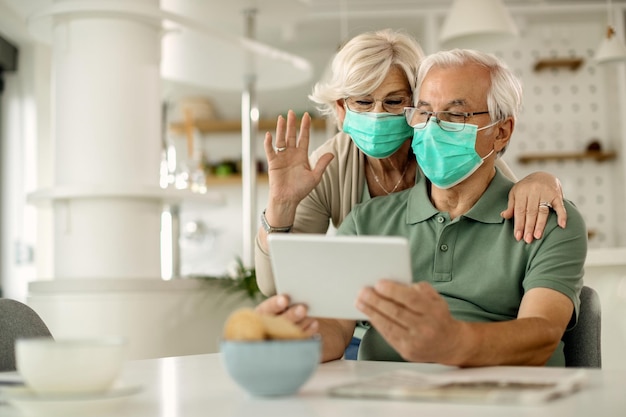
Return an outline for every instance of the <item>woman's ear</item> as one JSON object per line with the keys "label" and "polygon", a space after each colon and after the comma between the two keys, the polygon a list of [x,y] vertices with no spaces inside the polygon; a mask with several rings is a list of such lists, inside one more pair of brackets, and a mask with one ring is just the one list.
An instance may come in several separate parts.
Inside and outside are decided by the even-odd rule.
{"label": "woman's ear", "polygon": [[345,118],[346,112],[344,105],[344,99],[340,99],[336,100],[336,109],[337,119],[341,127],[343,124],[343,122]]}
{"label": "woman's ear", "polygon": [[336,105],[336,110],[337,114],[343,118],[344,117],[346,112],[345,109],[345,100],[343,99],[339,99],[335,101]]}

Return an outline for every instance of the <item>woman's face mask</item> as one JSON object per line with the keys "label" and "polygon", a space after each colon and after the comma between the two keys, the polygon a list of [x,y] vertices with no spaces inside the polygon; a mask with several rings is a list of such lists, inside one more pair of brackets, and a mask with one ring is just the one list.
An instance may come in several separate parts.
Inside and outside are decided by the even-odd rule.
{"label": "woman's face mask", "polygon": [[346,115],[343,124],[343,131],[350,136],[358,148],[368,156],[381,159],[386,158],[395,153],[406,140],[411,137],[413,128],[407,124],[405,117],[402,114],[398,115],[390,113],[362,112],[354,112],[346,107]]}
{"label": "woman's face mask", "polygon": [[437,122],[431,117],[422,129],[414,128],[412,147],[418,163],[427,178],[437,187],[443,189],[448,189],[458,184],[473,174],[494,151],[494,149],[482,159],[475,151],[477,132],[493,126],[499,122],[490,124],[479,129],[476,125],[466,124],[457,131],[450,131],[444,130],[437,124],[456,125],[456,123],[441,121]]}

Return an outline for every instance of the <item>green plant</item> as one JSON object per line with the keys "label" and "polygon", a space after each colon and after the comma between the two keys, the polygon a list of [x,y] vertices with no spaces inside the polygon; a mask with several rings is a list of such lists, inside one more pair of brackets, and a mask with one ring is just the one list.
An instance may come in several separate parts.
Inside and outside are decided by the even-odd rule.
{"label": "green plant", "polygon": [[242,260],[238,257],[236,259],[236,266],[234,273],[222,277],[222,282],[226,288],[226,291],[230,293],[239,293],[243,296],[255,301],[259,301],[264,297],[259,288],[256,281],[256,272],[254,268],[249,268],[245,267]]}
{"label": "green plant", "polygon": [[[188,277],[201,280],[212,285],[217,285],[223,288],[226,294],[234,296],[241,299],[247,299],[256,304],[267,298],[261,292],[256,281],[256,273],[255,268],[247,268],[238,256],[233,263],[228,269],[228,272],[220,276],[198,275],[193,275]],[[229,297],[224,297],[220,300],[226,302]]]}

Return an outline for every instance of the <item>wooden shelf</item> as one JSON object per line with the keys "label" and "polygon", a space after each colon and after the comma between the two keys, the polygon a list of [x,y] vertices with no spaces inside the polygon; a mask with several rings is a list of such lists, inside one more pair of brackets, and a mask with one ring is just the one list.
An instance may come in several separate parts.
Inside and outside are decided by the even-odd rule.
{"label": "wooden shelf", "polygon": [[540,59],[536,62],[534,67],[534,71],[537,72],[541,71],[545,69],[556,68],[568,68],[573,71],[577,70],[582,64],[584,62],[583,58],[572,57],[574,58],[548,58]]}
{"label": "wooden shelf", "polygon": [[[242,186],[242,176],[239,174],[232,174],[234,175],[222,176],[209,176],[206,181],[208,187],[217,186],[227,186],[231,185]],[[268,177],[266,173],[257,174],[257,183],[268,183]]]}
{"label": "wooden shelf", "polygon": [[[241,120],[199,120],[194,122],[194,126],[202,133],[233,132],[241,132]],[[260,131],[274,131],[276,126],[276,119],[259,119],[258,127]],[[170,123],[170,130],[178,134],[185,135],[185,122]],[[325,119],[319,118],[312,118],[311,123],[311,128],[315,130],[325,129],[326,123]],[[300,122],[300,119],[298,119],[298,126]]]}
{"label": "wooden shelf", "polygon": [[615,159],[617,155],[615,151],[586,151],[584,152],[560,153],[552,153],[530,154],[521,155],[518,157],[518,161],[523,164],[542,161],[554,161],[577,160],[592,159],[598,162],[602,162]]}
{"label": "wooden shelf", "polygon": [[140,199],[161,201],[167,203],[177,203],[183,201],[198,201],[209,204],[218,205],[223,205],[226,201],[224,195],[215,192],[199,193],[194,193],[186,189],[181,190],[173,188],[163,189],[159,187],[132,186],[92,185],[72,185],[70,186],[60,186],[38,190],[27,195],[27,203],[37,205],[56,202],[97,199],[120,199],[135,200]]}

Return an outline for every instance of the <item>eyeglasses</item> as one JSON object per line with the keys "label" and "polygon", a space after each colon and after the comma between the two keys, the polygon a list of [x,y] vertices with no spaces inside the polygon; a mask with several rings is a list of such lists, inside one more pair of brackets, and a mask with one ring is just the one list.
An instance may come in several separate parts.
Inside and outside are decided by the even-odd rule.
{"label": "eyeglasses", "polygon": [[433,112],[427,111],[413,107],[405,107],[404,110],[405,117],[408,124],[416,129],[423,129],[432,116],[434,116],[436,122],[442,130],[449,131],[462,131],[468,119],[474,116],[489,113],[489,111],[473,112],[463,112],[447,111]]}
{"label": "eyeglasses", "polygon": [[355,112],[368,112],[373,110],[376,106],[376,102],[381,102],[384,110],[389,113],[400,114],[406,106],[411,105],[412,97],[409,95],[391,95],[381,99],[374,99],[373,97],[369,96],[349,97],[345,98],[345,103],[349,109]]}

